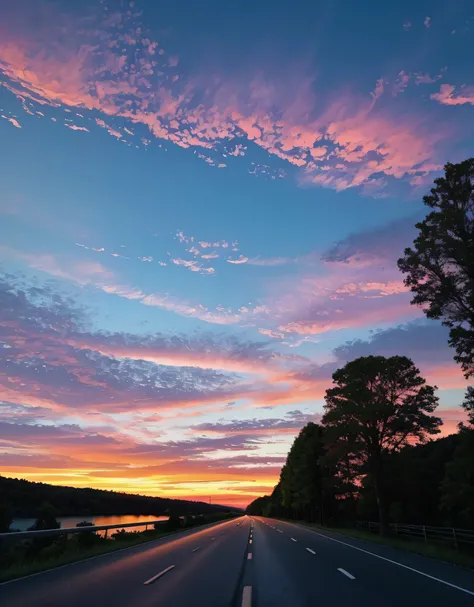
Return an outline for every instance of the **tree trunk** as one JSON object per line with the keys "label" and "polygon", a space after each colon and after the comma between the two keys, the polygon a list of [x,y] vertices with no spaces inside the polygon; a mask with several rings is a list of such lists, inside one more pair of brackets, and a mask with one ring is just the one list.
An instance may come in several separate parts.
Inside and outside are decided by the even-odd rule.
{"label": "tree trunk", "polygon": [[389,535],[390,528],[389,527],[388,509],[383,485],[383,481],[381,478],[380,470],[374,476],[374,486],[378,508],[379,513],[380,531],[380,535],[385,536]]}

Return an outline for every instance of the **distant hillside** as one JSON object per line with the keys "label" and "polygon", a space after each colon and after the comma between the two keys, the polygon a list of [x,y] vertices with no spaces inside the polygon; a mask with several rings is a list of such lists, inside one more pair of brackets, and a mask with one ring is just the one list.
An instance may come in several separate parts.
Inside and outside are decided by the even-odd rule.
{"label": "distant hillside", "polygon": [[49,502],[57,511],[59,516],[115,515],[130,514],[139,515],[146,514],[159,516],[165,514],[170,510],[174,514],[180,515],[198,513],[207,513],[234,510],[238,509],[224,506],[199,502],[179,500],[130,494],[86,488],[65,487],[10,478],[0,476],[0,489],[1,503],[12,505],[14,518],[29,517],[35,517],[39,506],[45,502]]}

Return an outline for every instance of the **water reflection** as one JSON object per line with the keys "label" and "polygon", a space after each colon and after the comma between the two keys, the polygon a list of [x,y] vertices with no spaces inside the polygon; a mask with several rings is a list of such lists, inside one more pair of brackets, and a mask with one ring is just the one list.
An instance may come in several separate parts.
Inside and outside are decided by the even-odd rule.
{"label": "water reflection", "polygon": [[[128,523],[133,523],[162,520],[168,520],[168,516],[138,515],[95,515],[91,516],[82,516],[58,517],[57,519],[60,524],[61,528],[76,527],[77,524],[85,520],[91,522],[95,525],[118,525]],[[34,524],[36,519],[32,518],[20,518],[13,520],[10,528],[15,530],[26,531]],[[145,529],[142,527],[137,527],[137,531]],[[135,531],[134,527],[126,530],[129,531]]]}

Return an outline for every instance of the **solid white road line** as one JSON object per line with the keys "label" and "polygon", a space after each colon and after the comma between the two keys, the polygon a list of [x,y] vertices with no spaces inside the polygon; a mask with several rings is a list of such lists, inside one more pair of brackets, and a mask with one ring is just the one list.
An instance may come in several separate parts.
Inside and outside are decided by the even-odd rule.
{"label": "solid white road line", "polygon": [[248,553],[247,559],[250,560],[252,560],[252,553]]}
{"label": "solid white road line", "polygon": [[193,553],[197,551],[202,547],[200,546],[196,547],[196,548],[192,550]]}
{"label": "solid white road line", "polygon": [[[428,574],[416,569],[393,560],[361,548],[331,537],[306,528],[309,532],[329,540],[346,546],[356,550],[370,555],[374,557],[411,571],[432,580],[436,581],[465,593],[474,597],[474,591],[469,590]],[[302,527],[291,523],[286,523],[289,524],[300,528]]]}
{"label": "solid white road line", "polygon": [[242,599],[242,607],[251,607],[252,601],[252,587],[250,586],[245,586],[243,590]]}
{"label": "solid white road line", "polygon": [[307,547],[306,550],[314,555],[316,554],[315,551],[310,548]]}
{"label": "solid white road line", "polygon": [[355,578],[355,576],[354,576],[345,570],[341,568],[338,568],[339,573],[340,572],[352,580],[356,579]]}
{"label": "solid white road line", "polygon": [[144,582],[144,585],[148,585],[152,583],[156,580],[164,575],[171,570],[175,568],[175,565],[172,565],[170,566],[159,573],[148,580]]}
{"label": "solid white road line", "polygon": [[289,538],[293,541],[296,542],[298,541],[296,539],[292,537],[293,538]]}

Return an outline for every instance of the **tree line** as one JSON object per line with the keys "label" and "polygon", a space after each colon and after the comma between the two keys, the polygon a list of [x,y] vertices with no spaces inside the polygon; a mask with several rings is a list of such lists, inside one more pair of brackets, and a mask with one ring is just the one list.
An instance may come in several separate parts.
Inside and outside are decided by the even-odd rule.
{"label": "tree line", "polygon": [[158,515],[184,516],[188,514],[209,514],[235,510],[228,507],[207,503],[138,495],[86,488],[63,487],[0,476],[0,532],[7,532],[14,518],[36,518],[40,520],[47,517],[44,512],[54,512],[54,516],[49,514],[49,518],[64,516],[118,515]]}
{"label": "tree line", "polygon": [[[468,424],[460,424],[458,434],[433,440],[443,422],[435,415],[438,399],[435,387],[428,384],[412,360],[404,356],[365,356],[349,362],[332,375],[333,385],[326,390],[324,412],[321,424],[309,423],[303,428],[290,449],[278,483],[270,496],[258,498],[248,506],[247,513],[308,520],[325,524],[351,523],[358,519],[379,520],[382,535],[388,533],[390,522],[456,526],[474,529],[474,388],[469,387],[462,406],[467,413]],[[421,306],[427,318],[438,319],[449,328],[449,345],[455,349],[454,359],[460,365],[467,380],[474,375],[474,158],[461,163],[445,165],[445,176],[435,180],[431,193],[422,199],[430,211],[424,220],[416,225],[418,234],[413,244],[398,261],[399,268],[405,275],[404,281],[413,293],[411,304]]]}

